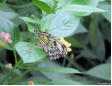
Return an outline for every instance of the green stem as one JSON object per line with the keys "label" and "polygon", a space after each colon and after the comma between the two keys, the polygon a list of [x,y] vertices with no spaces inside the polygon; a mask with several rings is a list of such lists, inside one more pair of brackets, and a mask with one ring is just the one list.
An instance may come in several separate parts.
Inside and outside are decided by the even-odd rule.
{"label": "green stem", "polygon": [[[1,82],[0,80],[0,84],[2,84],[9,76],[13,71],[15,69],[19,66],[18,65],[17,63],[6,75],[2,80]],[[22,61],[21,60],[19,61],[18,62],[18,63]],[[19,65],[20,67],[20,64]]]}
{"label": "green stem", "polygon": [[64,57],[63,63],[62,66],[64,67],[66,62],[66,58]]}
{"label": "green stem", "polygon": [[33,68],[34,68],[34,65],[39,64],[46,61],[49,61],[45,59],[42,61],[41,62],[32,64],[32,67],[21,67],[25,64],[21,64],[22,60],[20,60],[17,62],[16,54],[17,53],[13,50],[15,58],[15,59],[17,63],[15,65],[6,75],[2,80],[1,82],[0,80],[0,84],[4,84],[3,83],[9,76],[14,70],[16,68],[28,69],[23,73],[23,74],[16,78],[17,79],[11,80],[13,81],[8,83],[11,84],[12,84],[18,81],[19,80],[28,72]]}
{"label": "green stem", "polygon": [[16,67],[13,67],[7,74],[2,80],[0,83],[1,84],[8,78],[10,74]]}
{"label": "green stem", "polygon": [[34,68],[34,65],[42,63],[49,60],[45,59],[44,60],[38,63],[37,62],[32,64],[32,66],[30,67],[22,67],[22,65],[17,68],[23,69],[27,69],[22,75],[13,80],[11,80],[13,81],[9,83],[11,84],[15,83],[19,80],[27,73],[32,69]]}
{"label": "green stem", "polygon": [[19,69],[32,69],[32,67],[21,67],[23,66],[19,67]]}
{"label": "green stem", "polygon": [[71,67],[73,61],[73,57],[71,57],[69,61],[69,62],[66,67]]}
{"label": "green stem", "polygon": [[15,62],[17,65],[17,57],[16,52],[13,48],[14,59],[15,57]]}
{"label": "green stem", "polygon": [[27,70],[21,75],[15,79],[11,82],[9,83],[11,84],[15,83],[19,80],[27,73],[32,69],[29,69]]}

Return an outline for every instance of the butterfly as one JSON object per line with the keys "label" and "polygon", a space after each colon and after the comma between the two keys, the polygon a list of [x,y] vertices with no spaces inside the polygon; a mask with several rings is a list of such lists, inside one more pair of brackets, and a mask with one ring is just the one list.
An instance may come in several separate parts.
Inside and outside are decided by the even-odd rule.
{"label": "butterfly", "polygon": [[63,57],[68,54],[66,46],[58,39],[57,38],[53,36],[48,33],[44,32],[40,32],[36,29],[34,29],[35,35],[39,40],[48,57],[53,60],[53,59],[57,59],[61,57]]}

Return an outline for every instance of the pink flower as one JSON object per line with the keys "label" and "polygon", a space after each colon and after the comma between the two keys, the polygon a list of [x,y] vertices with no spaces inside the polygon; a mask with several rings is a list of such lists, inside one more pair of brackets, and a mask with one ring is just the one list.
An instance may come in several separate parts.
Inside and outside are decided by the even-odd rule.
{"label": "pink flower", "polygon": [[9,42],[7,43],[12,43],[12,40],[10,39],[6,40]]}
{"label": "pink flower", "polygon": [[38,47],[42,47],[42,44],[38,43],[37,44]]}
{"label": "pink flower", "polygon": [[6,40],[8,43],[12,43],[12,40],[10,38],[11,35],[9,33],[1,32],[1,34],[2,40]]}
{"label": "pink flower", "polygon": [[3,32],[1,32],[1,37],[4,38],[5,37],[5,33]]}

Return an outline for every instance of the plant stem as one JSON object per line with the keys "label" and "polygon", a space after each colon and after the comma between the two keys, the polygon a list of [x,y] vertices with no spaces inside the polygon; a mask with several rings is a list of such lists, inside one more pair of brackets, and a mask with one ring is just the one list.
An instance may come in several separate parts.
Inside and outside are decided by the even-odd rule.
{"label": "plant stem", "polygon": [[21,75],[15,79],[11,82],[9,83],[12,84],[16,82],[21,79],[24,75],[30,71],[32,69],[29,69],[27,70]]}
{"label": "plant stem", "polygon": [[[9,76],[13,71],[14,69],[18,67],[18,64],[16,64],[6,75],[2,80],[1,82],[0,80],[0,84],[2,84]],[[20,61],[22,60],[18,61],[19,64]],[[13,51],[14,51],[14,50],[13,49]]]}
{"label": "plant stem", "polygon": [[19,69],[32,69],[32,67],[19,67]]}
{"label": "plant stem", "polygon": [[66,58],[64,58],[62,66],[64,67],[66,62]]}
{"label": "plant stem", "polygon": [[13,48],[14,59],[15,57],[15,62],[17,65],[17,57],[16,52]]}
{"label": "plant stem", "polygon": [[7,74],[0,83],[1,84],[8,78],[10,74],[16,67],[13,67]]}
{"label": "plant stem", "polygon": [[71,67],[72,63],[74,59],[74,55],[71,55],[69,61],[69,62],[66,67]]}

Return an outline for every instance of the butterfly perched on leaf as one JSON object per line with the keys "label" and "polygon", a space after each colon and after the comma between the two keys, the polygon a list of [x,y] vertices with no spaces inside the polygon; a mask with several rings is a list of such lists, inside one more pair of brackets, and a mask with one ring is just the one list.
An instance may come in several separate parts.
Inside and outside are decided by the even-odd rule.
{"label": "butterfly perched on leaf", "polygon": [[63,56],[67,55],[68,51],[67,52],[67,48],[60,40],[53,36],[45,32],[40,32],[36,29],[34,30],[35,34],[35,35],[39,40],[47,55],[50,59],[57,59],[61,57],[65,57]]}

